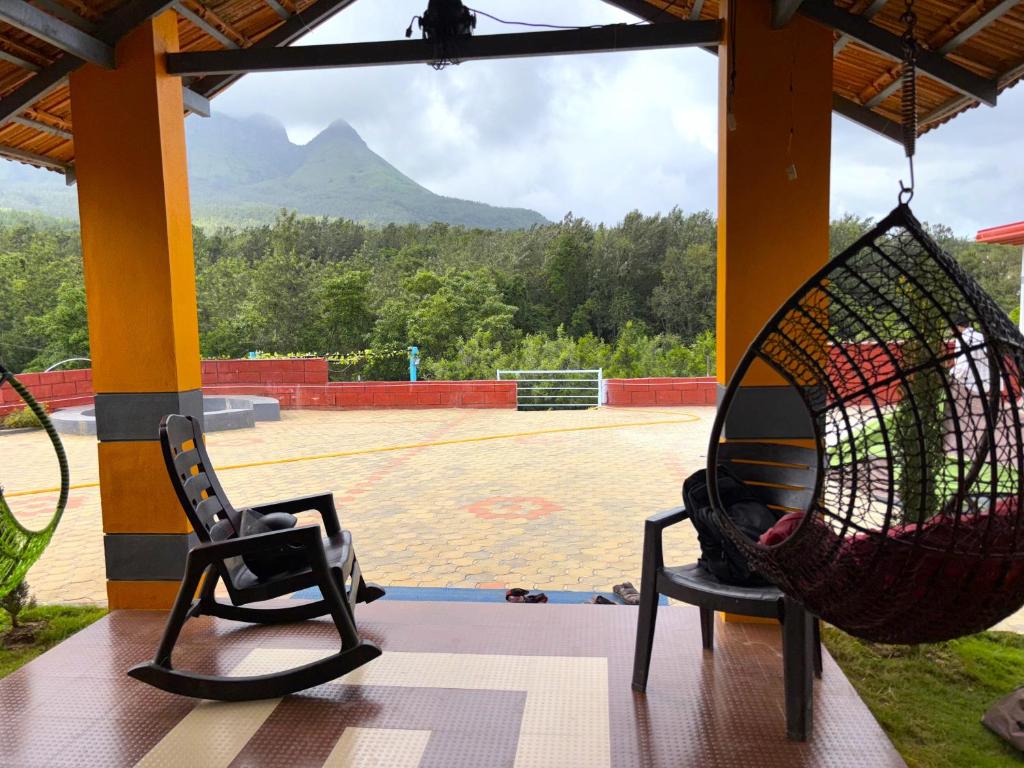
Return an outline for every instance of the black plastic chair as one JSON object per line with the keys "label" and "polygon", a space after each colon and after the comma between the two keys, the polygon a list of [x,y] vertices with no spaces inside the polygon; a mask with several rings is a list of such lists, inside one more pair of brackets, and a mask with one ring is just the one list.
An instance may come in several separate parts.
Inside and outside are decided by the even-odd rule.
{"label": "black plastic chair", "polygon": [[[341,528],[331,493],[325,493],[258,505],[250,508],[258,513],[318,511],[323,521],[326,538],[321,538],[320,526],[309,525],[239,537],[241,513],[231,505],[217,478],[205,448],[201,424],[191,416],[168,415],[160,423],[160,439],[166,466],[180,501],[200,541],[188,554],[184,577],[154,660],[134,667],[127,674],[157,688],[192,697],[230,701],[275,698],[336,679],[382,654],[379,648],[359,637],[354,618],[355,603],[368,603],[384,595],[384,590],[363,580],[352,546],[351,533]],[[268,624],[302,621],[330,614],[341,638],[341,650],[318,661],[281,672],[249,677],[227,677],[198,674],[172,668],[171,654],[186,620],[191,617],[206,615],[237,621]],[[244,563],[243,556],[282,550],[302,551],[308,565],[267,578],[257,577]],[[319,587],[321,600],[284,607],[245,607],[249,604],[274,599],[309,587]],[[215,597],[216,582],[224,580],[231,604],[220,603]],[[211,539],[211,528],[229,529],[228,538],[216,541]]]}
{"label": "black plastic chair", "polygon": [[[782,626],[784,687],[787,734],[791,739],[806,740],[812,731],[813,674],[820,678],[822,671],[819,621],[805,611],[800,603],[786,596],[776,587],[743,587],[725,584],[696,563],[673,567],[664,565],[662,534],[665,529],[689,518],[686,508],[678,507],[657,514],[647,519],[645,529],[641,592],[632,686],[638,692],[646,692],[660,594],[699,607],[703,648],[711,652],[714,642],[714,615],[717,610],[745,616],[778,619]],[[750,443],[723,443],[720,449],[719,460],[748,485],[763,503],[782,511],[801,509],[800,502],[814,487],[816,451],[778,444],[773,465],[765,462],[764,453],[759,454],[758,464],[743,460],[750,450]],[[786,485],[763,485],[768,469],[786,475]]]}

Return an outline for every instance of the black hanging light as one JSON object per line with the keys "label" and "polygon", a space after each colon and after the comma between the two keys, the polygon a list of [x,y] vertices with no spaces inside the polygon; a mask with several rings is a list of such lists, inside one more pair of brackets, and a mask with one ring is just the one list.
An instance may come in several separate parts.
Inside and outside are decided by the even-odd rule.
{"label": "black hanging light", "polygon": [[[476,26],[476,16],[459,0],[429,0],[427,8],[422,15],[414,18],[422,32],[423,39],[433,42],[437,55],[430,65],[437,69],[442,69],[450,64],[458,64],[458,41],[469,38]],[[406,29],[406,37],[412,37],[412,24]]]}

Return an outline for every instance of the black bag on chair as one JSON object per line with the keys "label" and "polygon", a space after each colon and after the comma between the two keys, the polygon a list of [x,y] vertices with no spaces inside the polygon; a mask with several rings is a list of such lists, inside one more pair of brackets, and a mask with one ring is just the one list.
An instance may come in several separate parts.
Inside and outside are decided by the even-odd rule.
{"label": "black bag on chair", "polygon": [[[685,507],[697,532],[701,550],[698,564],[724,583],[740,586],[766,586],[768,582],[750,569],[747,559],[741,550],[721,532],[712,507],[707,480],[707,470],[700,470],[684,480],[682,493]],[[738,529],[754,541],[777,522],[778,515],[756,499],[744,483],[722,465],[717,468],[719,494],[726,514]]]}

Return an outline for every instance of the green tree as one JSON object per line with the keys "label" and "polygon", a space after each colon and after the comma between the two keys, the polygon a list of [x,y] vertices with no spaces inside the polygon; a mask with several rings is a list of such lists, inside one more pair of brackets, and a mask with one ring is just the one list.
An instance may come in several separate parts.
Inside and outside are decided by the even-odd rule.
{"label": "green tree", "polygon": [[371,273],[367,271],[347,270],[330,276],[318,287],[316,297],[321,314],[320,341],[319,348],[336,352],[347,353],[364,348],[373,329],[375,316],[370,304],[369,288]]}

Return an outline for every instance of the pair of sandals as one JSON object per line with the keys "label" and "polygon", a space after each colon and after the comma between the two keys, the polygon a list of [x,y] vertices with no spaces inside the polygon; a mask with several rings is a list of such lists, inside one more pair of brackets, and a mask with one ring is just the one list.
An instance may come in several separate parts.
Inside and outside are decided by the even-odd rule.
{"label": "pair of sandals", "polygon": [[[622,603],[617,603],[599,594],[592,597],[588,602],[592,604],[609,605],[623,604],[628,605],[638,605],[640,600],[640,594],[629,581],[613,586],[612,592],[620,599]],[[505,598],[506,602],[515,603],[548,603],[548,596],[542,592],[534,592],[521,588],[513,588],[506,591]]]}
{"label": "pair of sandals", "polygon": [[548,596],[542,592],[532,593],[528,590],[520,588],[513,588],[508,590],[505,595],[506,602],[515,603],[548,603]]}
{"label": "pair of sandals", "polygon": [[620,603],[609,599],[599,594],[594,596],[588,601],[590,604],[609,605],[638,605],[640,600],[640,594],[630,582],[623,582],[625,583],[614,585],[612,591],[621,601]]}

